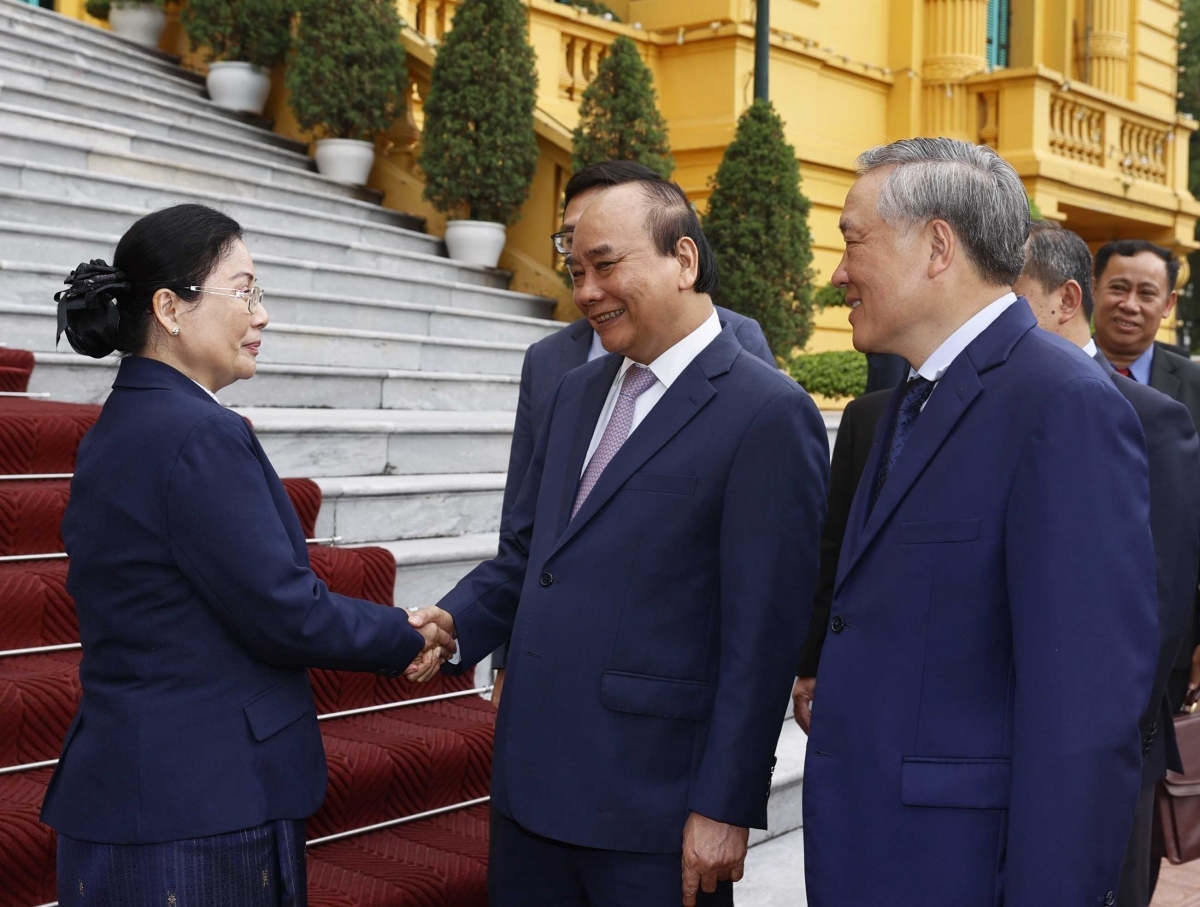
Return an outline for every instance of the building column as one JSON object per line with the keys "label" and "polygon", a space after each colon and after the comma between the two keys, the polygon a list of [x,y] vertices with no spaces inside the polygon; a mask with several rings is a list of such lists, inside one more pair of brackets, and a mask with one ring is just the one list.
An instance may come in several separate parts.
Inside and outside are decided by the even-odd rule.
{"label": "building column", "polygon": [[973,142],[978,141],[975,119],[964,81],[967,77],[985,70],[987,65],[987,22],[988,0],[925,0],[925,50],[922,71],[924,90],[924,131],[926,135],[947,137]]}
{"label": "building column", "polygon": [[1086,50],[1089,58],[1088,82],[1099,89],[1122,98],[1128,95],[1129,27],[1129,0],[1094,0],[1093,17]]}

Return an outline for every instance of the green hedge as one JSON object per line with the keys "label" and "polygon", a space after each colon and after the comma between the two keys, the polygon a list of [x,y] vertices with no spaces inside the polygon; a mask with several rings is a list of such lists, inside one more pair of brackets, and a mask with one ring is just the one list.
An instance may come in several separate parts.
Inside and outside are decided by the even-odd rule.
{"label": "green hedge", "polygon": [[795,380],[811,394],[818,394],[832,398],[857,397],[865,392],[867,381],[867,360],[864,354],[854,351],[835,351],[810,354],[804,354],[794,357],[788,365],[788,371]]}

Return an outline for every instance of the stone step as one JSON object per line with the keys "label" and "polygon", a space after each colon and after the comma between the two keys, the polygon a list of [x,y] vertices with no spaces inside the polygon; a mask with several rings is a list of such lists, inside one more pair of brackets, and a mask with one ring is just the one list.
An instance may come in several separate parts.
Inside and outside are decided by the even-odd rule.
{"label": "stone step", "polygon": [[[519,383],[518,377],[349,367],[331,367],[261,363],[253,380],[239,381],[220,392],[221,401],[231,406],[330,409],[342,408],[441,411],[516,411]],[[95,360],[75,354],[64,341],[59,352],[35,352],[36,366],[28,389],[34,393],[49,393],[54,401],[103,404],[116,373],[114,360]],[[7,336],[0,326],[0,336]]]}
{"label": "stone step", "polygon": [[107,107],[104,99],[81,90],[65,91],[56,86],[45,89],[37,87],[29,80],[22,80],[16,84],[9,80],[0,82],[0,103],[36,110],[85,122],[133,130],[143,135],[166,137],[192,143],[198,147],[236,150],[242,153],[283,164],[305,168],[304,155],[290,147],[282,147],[271,137],[277,134],[259,128],[214,115],[210,118],[184,111],[171,117],[160,112],[132,109],[129,105]]}
{"label": "stone step", "polygon": [[0,0],[0,20],[9,30],[49,36],[65,45],[88,48],[112,57],[168,74],[183,75],[177,58],[160,50],[147,48],[102,29],[87,24],[79,20],[47,11],[16,0]]}
{"label": "stone step", "polygon": [[[459,282],[503,289],[507,281],[504,273],[493,269],[463,264],[444,257],[398,248],[361,243],[345,244],[297,233],[247,228],[245,241],[257,263],[270,262],[278,268],[290,268],[297,273],[273,284],[261,274],[258,281],[268,288],[307,289],[312,280],[300,272],[327,267],[339,267],[367,273]],[[0,245],[5,255],[23,261],[53,265],[110,256],[120,239],[120,232],[105,234],[87,230],[5,220],[0,220]]]}
{"label": "stone step", "polygon": [[77,40],[65,40],[51,31],[32,28],[5,15],[6,9],[0,6],[0,55],[66,67],[71,72],[80,71],[120,83],[201,97],[205,95],[205,80],[198,75],[175,67],[163,69],[141,58],[125,57]]}
{"label": "stone step", "polygon": [[771,793],[768,803],[768,830],[752,829],[749,842],[752,847],[801,827],[803,823],[802,804],[802,793],[805,756],[808,738],[791,716],[789,701],[789,712],[782,725],[776,751],[776,763],[771,784]]}
{"label": "stone step", "polygon": [[350,477],[317,479],[322,493],[322,503],[316,526],[317,537],[339,537],[343,545],[488,533],[498,531],[505,480],[505,473],[461,474]]}
{"label": "stone step", "polygon": [[268,456],[280,475],[320,477],[379,475],[405,475],[500,472],[506,471],[514,417],[513,412],[439,412],[353,409],[319,410],[283,408],[237,407],[236,411],[250,419]]}
{"label": "stone step", "polygon": [[738,907],[809,907],[806,890],[804,832],[798,829],[750,850],[746,858],[744,878],[733,887]]}
{"label": "stone step", "polygon": [[[152,161],[136,174],[94,172],[18,158],[0,157],[0,189],[19,191],[47,199],[57,198],[68,205],[78,203],[146,212],[185,202],[200,202],[221,209],[247,227],[303,233],[333,241],[362,242],[364,235],[382,239],[384,233],[364,234],[367,226],[399,228],[412,235],[415,220],[407,214],[370,203],[291,187],[234,178],[223,178],[215,189],[210,174],[181,166],[172,169],[181,179],[195,174],[200,185],[192,186],[154,181],[167,175],[171,166]],[[429,254],[439,254],[442,248],[433,241],[408,238],[426,244]],[[395,245],[395,238],[384,245]]]}
{"label": "stone step", "polygon": [[[435,603],[453,588],[457,582],[478,564],[496,554],[498,543],[498,533],[486,533],[451,537],[420,539],[374,543],[391,551],[397,563],[395,594],[395,605],[403,608],[420,607]],[[479,671],[476,675],[482,679],[483,674]]]}
{"label": "stone step", "polygon": [[[0,104],[0,157],[38,162],[42,164],[113,175],[135,175],[149,181],[225,192],[231,179],[304,193],[342,197],[378,205],[383,194],[373,189],[340,184],[315,172],[315,165],[306,169],[302,163],[282,164],[247,154],[211,148],[203,148],[173,139],[141,136],[133,130],[88,123],[27,108]],[[412,230],[423,230],[423,219],[411,217]],[[441,243],[431,237],[430,245]]]}
{"label": "stone step", "polygon": [[[423,222],[420,218],[408,218],[413,227],[373,222],[335,215],[316,215],[301,208],[290,208],[268,203],[265,208],[257,202],[226,196],[230,201],[173,190],[179,195],[177,201],[190,200],[207,202],[237,218],[249,235],[274,237],[276,241],[317,243],[317,253],[324,246],[382,248],[392,252],[410,252],[447,262],[442,241],[417,229]],[[120,236],[134,221],[158,207],[141,207],[94,199],[70,199],[33,191],[0,187],[0,213],[7,222],[85,231],[95,235]],[[81,163],[105,157],[102,153],[80,151]],[[23,139],[9,139],[0,132],[0,148],[27,141]],[[482,271],[494,275],[492,271],[449,261],[473,272]],[[237,216],[239,206],[246,206],[250,220]],[[342,253],[325,253],[329,260]],[[56,164],[68,170],[75,169],[68,164]],[[0,160],[13,160],[1,154]],[[0,111],[0,130],[4,115]]]}
{"label": "stone step", "polygon": [[170,124],[204,139],[200,144],[217,147],[228,140],[273,149],[296,157],[304,153],[293,140],[251,123],[204,98],[160,91],[146,92],[142,86],[134,87],[110,80],[72,74],[70,69],[33,65],[0,49],[0,97],[7,103],[15,103],[6,97],[9,91],[24,99],[24,105],[63,112],[64,108],[84,113],[86,119],[123,125],[141,121]]}

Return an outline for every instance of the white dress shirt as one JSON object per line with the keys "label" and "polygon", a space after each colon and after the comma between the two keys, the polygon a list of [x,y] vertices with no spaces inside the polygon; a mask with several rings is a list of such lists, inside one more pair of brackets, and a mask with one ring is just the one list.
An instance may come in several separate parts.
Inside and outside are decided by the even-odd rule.
{"label": "white dress shirt", "polygon": [[219,403],[219,401],[215,393],[214,393],[206,387],[192,379],[188,378],[191,380],[207,394],[214,400],[212,401]]}
{"label": "white dress shirt", "polygon": [[608,354],[604,348],[598,333],[593,328],[587,360],[589,362]]}
{"label": "white dress shirt", "polygon": [[637,398],[630,430],[630,436],[687,367],[721,332],[722,328],[717,314],[714,309],[704,323],[663,353],[648,366],[641,365],[628,358],[624,359],[613,382],[597,423],[581,470],[582,474],[598,448],[615,406],[626,373],[630,367],[649,368],[658,380]]}
{"label": "white dress shirt", "polygon": [[1002,314],[1011,305],[1018,299],[1014,292],[1009,292],[985,307],[973,316],[952,334],[925,360],[920,369],[910,369],[909,380],[919,375],[932,382],[936,385],[956,358]]}
{"label": "white dress shirt", "polygon": [[1098,352],[1098,348],[1095,342],[1094,338],[1090,338],[1087,344],[1082,349],[1085,354],[1092,358],[1094,358]]}

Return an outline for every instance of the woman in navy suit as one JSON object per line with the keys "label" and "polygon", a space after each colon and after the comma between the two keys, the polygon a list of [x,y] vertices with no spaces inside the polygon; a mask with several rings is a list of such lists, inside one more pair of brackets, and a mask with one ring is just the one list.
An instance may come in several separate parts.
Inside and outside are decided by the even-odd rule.
{"label": "woman in navy suit", "polygon": [[58,831],[58,891],[61,904],[179,907],[304,905],[304,819],[318,809],[326,789],[326,764],[306,667],[429,676],[450,639],[411,627],[405,612],[333,594],[311,571],[302,529],[279,479],[246,421],[217,403],[215,392],[254,373],[267,315],[238,223],[201,205],[182,205],[151,214],[131,226],[116,249],[112,268],[97,260],[78,267],[59,296],[59,329],[77,352],[99,358],[116,350],[126,354],[99,420],[81,443],[62,532],[69,559],[68,589],[76,601],[83,651],[80,673],[83,695],[45,799],[42,819]]}

